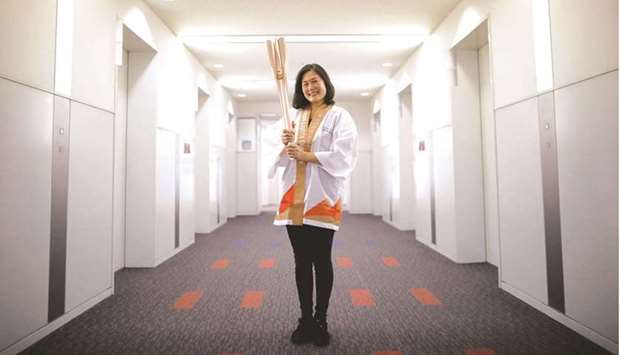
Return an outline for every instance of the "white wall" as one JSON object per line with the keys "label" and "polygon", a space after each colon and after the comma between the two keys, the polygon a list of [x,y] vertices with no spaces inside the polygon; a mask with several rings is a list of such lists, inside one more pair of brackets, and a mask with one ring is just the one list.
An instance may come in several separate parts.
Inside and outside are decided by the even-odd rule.
{"label": "white wall", "polygon": [[157,65],[153,53],[130,53],[128,60],[128,103],[126,131],[126,185],[125,252],[125,264],[129,267],[154,267],[156,262],[155,254],[156,186],[156,148],[157,144],[155,135],[156,123],[154,119],[157,115],[156,87],[157,83]]}
{"label": "white wall", "polygon": [[2,2],[2,11],[3,15],[0,21],[0,42],[3,46],[4,52],[0,65],[0,76],[50,92],[54,90],[55,37],[56,27],[56,0],[8,0]]}
{"label": "white wall", "polygon": [[126,162],[126,137],[128,100],[128,53],[125,49],[123,52],[123,61],[121,66],[117,66],[116,80],[117,84],[114,124],[114,191],[113,195],[114,201],[113,209],[114,213],[113,220],[113,238],[114,272],[125,267],[125,207],[126,195],[125,190]]}
{"label": "white wall", "polygon": [[[231,130],[228,118],[229,112],[229,96],[210,75],[203,78],[204,86],[211,95],[204,105],[195,113],[196,133],[195,144],[196,152],[195,163],[196,215],[196,233],[210,233],[224,222],[231,215],[227,212],[235,202],[229,202],[236,198],[236,167],[230,165],[236,165],[236,156],[232,161],[225,156],[231,157],[230,151],[236,148],[232,133],[226,133]],[[216,165],[218,157],[225,159],[226,164],[222,165],[223,187],[223,197],[214,196],[212,185],[217,184],[218,171]],[[223,222],[217,223],[217,213],[214,209],[217,205],[221,209],[220,217]],[[234,119],[232,125],[236,124]]]}
{"label": "white wall", "polygon": [[566,314],[611,339],[617,341],[618,325],[616,315],[618,311],[618,168],[618,71],[609,73],[556,91],[556,114],[558,139],[560,204],[562,231],[563,265],[565,278]]}
{"label": "white wall", "polygon": [[[249,116],[239,116],[237,120],[237,140],[236,144],[237,154],[237,199],[236,203],[237,207],[237,214],[244,215],[255,215],[259,213],[260,193],[259,183],[265,180],[258,176],[260,169],[260,158],[258,144],[258,128],[257,117]],[[243,147],[244,142],[249,142],[249,147]]]}
{"label": "white wall", "polygon": [[112,246],[111,233],[112,229],[113,153],[113,114],[92,108],[83,104],[71,102],[68,192],[67,211],[66,300],[65,312],[68,312],[87,301],[92,297],[112,287]]}
{"label": "white wall", "polygon": [[486,262],[486,247],[484,229],[484,206],[481,123],[481,111],[479,89],[480,85],[477,49],[453,50],[456,57],[456,69],[457,83],[452,89],[452,125],[454,132],[454,149],[455,199],[455,223],[457,250],[456,260],[460,262]]}
{"label": "white wall", "polygon": [[411,230],[415,228],[415,207],[414,192],[416,188],[415,176],[413,172],[414,160],[413,142],[412,138],[417,118],[413,109],[416,103],[412,101],[413,88],[408,86],[411,82],[408,78],[401,82],[389,81],[377,96],[373,104],[373,112],[380,111],[381,121],[381,127],[380,134],[375,136],[379,141],[372,144],[381,146],[382,153],[377,157],[377,165],[383,170],[382,178],[383,198],[381,215],[384,221],[401,230]]}
{"label": "white wall", "polygon": [[[594,6],[586,0],[549,0],[550,15],[538,15],[532,1],[520,0],[463,0],[390,80],[375,98],[375,112],[380,106],[387,140],[397,137],[393,131],[398,90],[412,83],[415,142],[428,139],[430,132],[453,129],[452,141],[454,156],[444,155],[445,161],[434,168],[437,205],[437,246],[431,246],[446,256],[460,260],[458,240],[464,240],[461,234],[480,235],[479,224],[469,226],[443,217],[445,225],[440,222],[443,207],[451,210],[453,215],[460,216],[471,206],[472,196],[466,198],[474,169],[466,170],[470,164],[481,165],[478,159],[460,151],[471,144],[464,133],[476,127],[463,123],[455,108],[466,106],[453,82],[460,63],[452,58],[450,49],[488,18],[490,42],[489,49],[497,158],[497,165],[500,260],[499,265],[500,286],[545,313],[617,354],[617,248],[618,223],[617,218],[617,82],[618,2],[611,0],[600,1]],[[429,243],[430,231],[428,154],[417,152],[416,169],[417,196],[416,229],[418,240]],[[546,245],[555,235],[545,233],[545,224],[554,223],[549,216],[545,219],[544,205],[552,195],[553,184],[557,184],[561,230],[561,249],[546,251]],[[564,289],[548,289],[548,274],[548,264],[560,260],[547,258],[560,252]],[[534,30],[536,18],[550,18],[550,25],[535,27],[550,30],[551,45],[543,46],[545,37]],[[549,295],[564,292],[565,310],[557,310],[549,305]],[[549,159],[557,159],[557,179],[543,185],[543,173],[553,177],[554,169],[542,164]],[[557,142],[547,147],[546,121],[557,136]],[[551,67],[543,66],[545,55],[552,57]],[[541,90],[545,72],[551,78]],[[442,172],[454,175],[447,180]]]}
{"label": "white wall", "polygon": [[48,297],[50,253],[50,232],[52,165],[52,126],[54,110],[54,95],[4,79],[0,79],[0,159],[4,162],[0,171],[0,191],[3,197],[0,201],[1,210],[0,221],[0,278],[2,285],[0,296],[0,351],[45,325],[48,317]]}
{"label": "white wall", "polygon": [[346,109],[352,116],[356,124],[358,131],[358,162],[349,180],[350,184],[350,191],[348,205],[348,209],[350,213],[372,213],[372,195],[368,193],[372,188],[372,145],[370,126],[372,115],[372,108],[369,100],[361,100],[357,101],[351,100],[342,100],[335,103]]}
{"label": "white wall", "polygon": [[[113,249],[113,232],[123,228],[118,225],[113,226],[113,215],[120,216],[113,196],[123,193],[117,187],[124,174],[115,168],[123,152],[112,148],[123,138],[121,129],[113,136],[117,108],[115,104],[117,51],[122,50],[123,43],[118,42],[117,31],[123,23],[157,52],[152,61],[143,61],[144,67],[134,66],[133,70],[148,68],[147,82],[128,82],[129,96],[136,86],[148,85],[150,102],[129,99],[129,111],[133,109],[149,115],[147,120],[132,120],[131,111],[127,118],[128,130],[140,131],[139,139],[128,142],[127,149],[143,162],[127,170],[128,195],[132,178],[141,173],[138,179],[144,189],[141,206],[127,205],[128,211],[133,206],[142,225],[126,226],[151,237],[152,245],[145,239],[134,245],[134,250],[144,250],[150,267],[155,264],[155,217],[157,212],[170,211],[172,190],[167,190],[157,200],[162,206],[156,206],[156,150],[156,127],[163,128],[186,140],[209,141],[209,137],[194,134],[197,86],[201,86],[211,94],[210,117],[227,119],[228,95],[194,57],[177,41],[175,36],[145,3],[137,0],[45,1],[3,1],[0,22],[0,39],[6,51],[0,63],[0,110],[2,114],[2,161],[3,201],[14,213],[2,215],[1,261],[0,328],[0,352],[17,353],[113,293]],[[52,120],[70,115],[70,127],[65,127],[70,139],[64,151],[68,163],[67,212],[60,219],[67,218],[66,249],[50,251],[52,134],[58,135],[58,129],[52,130]],[[182,186],[181,248],[194,242],[192,181]],[[59,318],[48,319],[48,291],[50,286],[65,287],[64,312]],[[50,254],[65,267],[64,281],[50,276]],[[174,231],[167,230],[159,235],[168,243],[174,240]],[[193,162],[185,160],[185,165],[190,173]],[[23,196],[37,196],[34,201]],[[54,100],[58,109],[54,112]]]}
{"label": "white wall", "polygon": [[497,200],[497,172],[495,134],[495,123],[492,96],[493,94],[491,85],[490,70],[489,46],[488,43],[478,50],[478,58],[480,77],[480,116],[482,135],[482,147],[484,183],[484,223],[486,242],[486,261],[495,266],[499,265],[499,228]]}

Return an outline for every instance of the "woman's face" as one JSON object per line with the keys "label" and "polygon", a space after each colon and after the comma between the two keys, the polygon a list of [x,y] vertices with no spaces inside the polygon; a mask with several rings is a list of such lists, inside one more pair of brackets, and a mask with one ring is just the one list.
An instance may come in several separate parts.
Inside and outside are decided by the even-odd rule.
{"label": "woman's face", "polygon": [[306,99],[311,103],[318,103],[322,102],[325,97],[326,93],[326,89],[324,81],[321,78],[315,71],[311,70],[303,74],[302,81],[302,87],[303,93]]}

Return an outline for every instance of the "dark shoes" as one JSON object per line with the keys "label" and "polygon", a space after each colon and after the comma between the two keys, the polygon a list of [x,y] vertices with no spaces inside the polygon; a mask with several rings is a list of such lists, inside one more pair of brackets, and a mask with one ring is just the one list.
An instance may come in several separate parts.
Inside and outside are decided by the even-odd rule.
{"label": "dark shoes", "polygon": [[313,341],[316,327],[316,324],[313,318],[299,318],[297,328],[293,332],[291,336],[291,342],[295,344],[301,344]]}
{"label": "dark shoes", "polygon": [[326,319],[315,318],[316,326],[316,331],[313,342],[313,345],[323,347],[328,345],[330,341],[330,335],[328,332]]}
{"label": "dark shoes", "polygon": [[303,344],[311,341],[315,346],[323,347],[328,345],[330,340],[330,335],[327,329],[327,323],[325,319],[309,318],[307,319],[303,318],[299,318],[297,327],[291,336],[291,342],[295,344]]}

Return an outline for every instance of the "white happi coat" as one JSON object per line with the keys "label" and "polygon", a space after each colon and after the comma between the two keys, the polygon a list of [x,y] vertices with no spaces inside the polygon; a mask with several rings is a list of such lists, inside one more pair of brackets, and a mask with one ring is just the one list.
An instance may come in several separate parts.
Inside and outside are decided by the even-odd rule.
{"label": "white happi coat", "polygon": [[280,202],[274,222],[275,225],[299,225],[303,224],[338,230],[342,219],[342,201],[345,180],[349,177],[357,162],[357,130],[354,120],[346,109],[333,105],[321,120],[317,118],[308,126],[309,110],[299,110],[295,118],[296,128],[296,134],[303,149],[312,151],[321,164],[297,161],[288,157],[284,150],[277,156],[269,172],[269,177],[273,178],[278,167],[284,167],[280,189]]}

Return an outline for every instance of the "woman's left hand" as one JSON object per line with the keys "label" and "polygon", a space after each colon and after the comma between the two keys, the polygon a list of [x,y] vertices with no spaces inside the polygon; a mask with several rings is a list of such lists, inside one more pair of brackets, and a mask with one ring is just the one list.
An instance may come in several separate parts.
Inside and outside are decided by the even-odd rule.
{"label": "woman's left hand", "polygon": [[306,152],[302,150],[300,146],[294,143],[289,143],[286,147],[286,152],[288,156],[294,159],[299,160],[305,161],[305,154]]}

